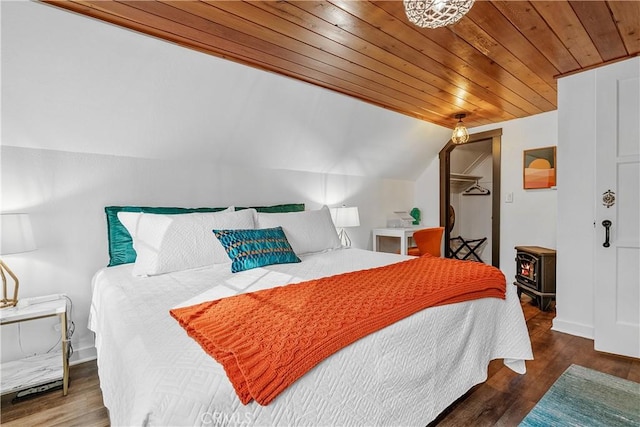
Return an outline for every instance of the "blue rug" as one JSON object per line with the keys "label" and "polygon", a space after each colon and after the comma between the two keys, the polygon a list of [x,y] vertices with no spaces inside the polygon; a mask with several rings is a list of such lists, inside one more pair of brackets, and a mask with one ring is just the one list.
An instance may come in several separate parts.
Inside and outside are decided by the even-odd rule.
{"label": "blue rug", "polygon": [[588,427],[640,426],[640,384],[576,365],[571,365],[557,380],[520,424],[521,427],[574,426]]}

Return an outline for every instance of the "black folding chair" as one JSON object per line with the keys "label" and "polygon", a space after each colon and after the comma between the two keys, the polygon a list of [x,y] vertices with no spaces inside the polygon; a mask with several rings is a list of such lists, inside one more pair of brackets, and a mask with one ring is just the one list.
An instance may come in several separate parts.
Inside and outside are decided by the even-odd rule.
{"label": "black folding chair", "polygon": [[450,238],[450,249],[453,258],[464,260],[468,259],[480,262],[483,262],[479,254],[487,240],[487,238],[473,239],[466,240],[461,236]]}

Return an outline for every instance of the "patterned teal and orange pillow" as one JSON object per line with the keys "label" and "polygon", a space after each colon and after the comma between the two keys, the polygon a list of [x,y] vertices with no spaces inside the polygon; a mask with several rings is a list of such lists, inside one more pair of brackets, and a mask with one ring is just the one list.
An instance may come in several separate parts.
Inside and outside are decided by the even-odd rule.
{"label": "patterned teal and orange pillow", "polygon": [[228,230],[213,230],[214,234],[225,249],[229,257],[232,261],[231,271],[234,273],[251,269],[275,264],[294,263],[301,262],[292,249],[281,227],[274,228],[260,229]]}

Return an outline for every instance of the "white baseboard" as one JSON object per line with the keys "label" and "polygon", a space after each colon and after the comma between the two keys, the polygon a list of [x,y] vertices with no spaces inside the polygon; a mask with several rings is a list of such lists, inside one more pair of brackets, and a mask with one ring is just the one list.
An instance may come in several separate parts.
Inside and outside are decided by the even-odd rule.
{"label": "white baseboard", "polygon": [[593,326],[581,324],[578,323],[565,321],[556,317],[553,321],[553,324],[551,330],[585,338],[593,340],[594,338],[594,331]]}
{"label": "white baseboard", "polygon": [[97,352],[95,347],[91,346],[92,347],[87,347],[79,349],[74,348],[73,353],[69,360],[70,366],[76,365],[82,363],[97,359]]}

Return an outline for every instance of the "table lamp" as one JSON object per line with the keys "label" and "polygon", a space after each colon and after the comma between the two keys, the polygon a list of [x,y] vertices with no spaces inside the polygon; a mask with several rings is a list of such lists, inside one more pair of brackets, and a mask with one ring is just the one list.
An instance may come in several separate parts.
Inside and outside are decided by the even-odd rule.
{"label": "table lamp", "polygon": [[332,219],[336,228],[340,228],[339,237],[342,245],[346,247],[351,247],[351,241],[345,230],[346,227],[356,227],[360,225],[359,219],[358,208],[356,207],[349,207],[344,206],[336,208],[331,208],[330,210]]}
{"label": "table lamp", "polygon": [[[31,251],[36,249],[35,242],[28,214],[0,214],[0,255],[5,255],[21,253]],[[0,275],[2,278],[3,296],[0,302],[0,308],[12,307],[16,305],[18,300],[19,281],[17,277],[8,267],[2,259],[0,259]],[[13,297],[9,298],[7,292],[7,275],[13,280],[14,286]]]}

